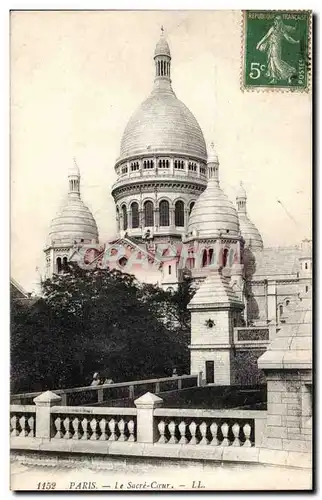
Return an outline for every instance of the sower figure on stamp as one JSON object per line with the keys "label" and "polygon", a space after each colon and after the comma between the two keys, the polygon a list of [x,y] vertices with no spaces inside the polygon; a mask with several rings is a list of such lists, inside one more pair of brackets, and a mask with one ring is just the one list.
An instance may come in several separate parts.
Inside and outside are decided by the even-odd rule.
{"label": "sower figure on stamp", "polygon": [[279,80],[287,80],[291,84],[291,79],[296,73],[296,69],[281,59],[282,43],[284,37],[290,44],[295,44],[299,43],[299,40],[294,40],[289,34],[289,32],[294,31],[295,27],[284,24],[280,16],[278,16],[274,19],[274,23],[273,25],[266,34],[259,42],[256,47],[259,50],[263,52],[267,52],[267,59],[268,67],[266,76],[273,79],[269,83],[275,83]]}

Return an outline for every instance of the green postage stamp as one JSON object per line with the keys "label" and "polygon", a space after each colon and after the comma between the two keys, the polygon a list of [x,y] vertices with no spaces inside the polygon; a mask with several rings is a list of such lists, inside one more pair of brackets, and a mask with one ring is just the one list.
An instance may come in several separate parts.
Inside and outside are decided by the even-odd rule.
{"label": "green postage stamp", "polygon": [[243,50],[242,73],[242,90],[264,89],[299,91],[307,91],[309,87],[310,73],[311,11],[251,11],[243,12]]}

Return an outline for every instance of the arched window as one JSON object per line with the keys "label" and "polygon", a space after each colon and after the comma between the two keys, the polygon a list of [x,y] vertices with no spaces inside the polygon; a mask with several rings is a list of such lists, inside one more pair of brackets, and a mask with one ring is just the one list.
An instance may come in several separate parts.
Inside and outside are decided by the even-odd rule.
{"label": "arched window", "polygon": [[279,308],[279,310],[280,318],[283,314],[283,305],[280,305]]}
{"label": "arched window", "polygon": [[128,227],[128,223],[127,210],[125,205],[122,206],[123,223],[123,230],[126,230]]}
{"label": "arched window", "polygon": [[131,214],[132,224],[132,228],[138,228],[139,226],[139,207],[137,202],[133,202],[131,205]]}
{"label": "arched window", "polygon": [[162,200],[159,205],[160,219],[160,226],[169,226],[169,205],[168,201],[164,200]]}
{"label": "arched window", "polygon": [[121,230],[120,229],[120,221],[119,216],[120,216],[119,212],[119,208],[117,206],[116,211],[116,215],[117,231]]}
{"label": "arched window", "polygon": [[195,202],[191,202],[189,208],[189,215],[190,215],[193,208],[195,204]]}
{"label": "arched window", "polygon": [[308,265],[306,261],[305,265],[305,269],[308,269]]}
{"label": "arched window", "polygon": [[192,249],[193,250],[188,250],[188,254],[187,265],[188,269],[193,269],[195,265],[194,250]]}
{"label": "arched window", "polygon": [[213,248],[210,248],[209,251],[209,264],[213,264],[214,251]]}
{"label": "arched window", "polygon": [[171,266],[170,264],[168,267],[168,274],[171,275],[171,270],[172,272]]}
{"label": "arched window", "polygon": [[146,201],[144,204],[144,215],[145,227],[149,227],[154,226],[154,209],[152,201]]}
{"label": "arched window", "polygon": [[184,227],[184,205],[183,201],[180,200],[176,202],[175,207],[175,226]]}
{"label": "arched window", "polygon": [[228,251],[228,250],[226,247],[223,252],[223,267],[225,267],[227,263]]}
{"label": "arched window", "polygon": [[207,266],[208,260],[208,254],[207,249],[205,249],[203,250],[202,261],[202,267],[203,267]]}
{"label": "arched window", "polygon": [[68,270],[68,261],[67,257],[65,257],[63,258],[62,269],[66,271]]}
{"label": "arched window", "polygon": [[289,306],[290,302],[291,301],[287,299],[285,303],[287,305],[285,306]]}
{"label": "arched window", "polygon": [[59,256],[56,260],[56,270],[58,274],[61,273],[62,269],[62,261],[60,257]]}

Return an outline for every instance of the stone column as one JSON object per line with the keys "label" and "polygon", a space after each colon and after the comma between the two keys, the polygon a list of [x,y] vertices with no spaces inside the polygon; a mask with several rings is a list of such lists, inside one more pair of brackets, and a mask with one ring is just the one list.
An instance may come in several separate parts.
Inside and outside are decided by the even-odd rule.
{"label": "stone column", "polygon": [[132,213],[131,209],[128,209],[127,211],[128,227],[127,229],[131,229],[132,227]]}
{"label": "stone column", "polygon": [[134,403],[137,409],[137,442],[146,443],[152,443],[156,442],[157,438],[157,433],[158,431],[156,421],[154,418],[154,409],[163,405],[163,399],[149,392],[147,392],[142,396],[134,401]]}
{"label": "stone column", "polygon": [[171,207],[170,205],[169,210],[169,222],[170,227],[175,227],[175,211],[174,207]]}
{"label": "stone column", "polygon": [[59,405],[61,401],[61,397],[54,393],[50,391],[46,391],[38,396],[33,400],[36,406],[36,437],[39,438],[51,439],[51,431],[52,427],[51,422],[51,407]]}
{"label": "stone column", "polygon": [[139,212],[139,227],[142,229],[144,226],[144,213],[143,209],[140,209]]}
{"label": "stone column", "polygon": [[267,282],[267,307],[268,321],[271,321],[271,323],[276,324],[277,322],[277,311],[276,290],[276,282],[277,281],[273,280]]}
{"label": "stone column", "polygon": [[184,225],[185,231],[187,231],[189,219],[189,210],[187,207],[184,212]]}

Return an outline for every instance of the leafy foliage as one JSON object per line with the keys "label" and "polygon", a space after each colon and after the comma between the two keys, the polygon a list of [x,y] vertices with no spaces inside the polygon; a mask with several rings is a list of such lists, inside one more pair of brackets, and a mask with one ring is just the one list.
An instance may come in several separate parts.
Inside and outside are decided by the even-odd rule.
{"label": "leafy foliage", "polygon": [[189,357],[188,346],[190,335],[190,315],[185,308],[191,294],[190,282],[183,283],[177,292],[166,292],[156,286],[138,283],[133,276],[114,270],[100,269],[86,270],[70,263],[68,270],[43,283],[43,298],[31,305],[13,299],[11,311],[11,345],[12,391],[43,390],[61,387],[87,385],[91,380],[93,372],[98,371],[115,381],[123,381],[171,375],[173,367],[177,367],[182,373],[189,373]]}

